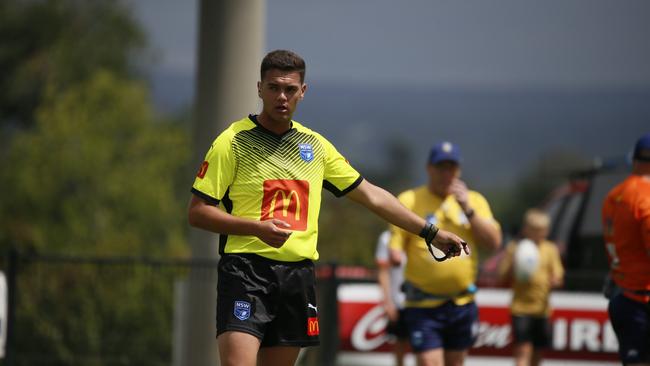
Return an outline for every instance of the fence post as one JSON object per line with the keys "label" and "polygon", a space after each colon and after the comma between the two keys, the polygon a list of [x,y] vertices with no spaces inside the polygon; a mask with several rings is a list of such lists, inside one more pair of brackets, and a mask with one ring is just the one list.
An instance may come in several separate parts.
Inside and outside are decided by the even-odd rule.
{"label": "fence post", "polygon": [[336,263],[329,263],[330,271],[331,271],[327,281],[323,281],[321,289],[321,297],[319,301],[320,317],[319,321],[320,325],[322,343],[320,347],[320,355],[319,360],[321,366],[335,365],[339,347],[338,324],[338,307],[337,290],[338,286],[337,269]]}

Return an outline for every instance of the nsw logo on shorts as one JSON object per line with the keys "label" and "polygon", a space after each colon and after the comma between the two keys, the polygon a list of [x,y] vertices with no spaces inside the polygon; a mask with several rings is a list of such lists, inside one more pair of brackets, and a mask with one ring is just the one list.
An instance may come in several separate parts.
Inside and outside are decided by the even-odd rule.
{"label": "nsw logo on shorts", "polygon": [[306,162],[310,162],[314,159],[314,155],[312,145],[308,143],[300,143],[299,146],[299,150],[301,159]]}
{"label": "nsw logo on shorts", "polygon": [[243,301],[235,301],[234,306],[234,316],[243,321],[248,319],[250,317],[251,313],[251,305],[249,302]]}

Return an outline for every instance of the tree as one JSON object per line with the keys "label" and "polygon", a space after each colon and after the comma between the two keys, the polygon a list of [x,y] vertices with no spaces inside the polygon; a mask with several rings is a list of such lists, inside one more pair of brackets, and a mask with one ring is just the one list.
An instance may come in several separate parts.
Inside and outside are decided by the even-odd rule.
{"label": "tree", "polygon": [[133,73],[132,61],[135,54],[145,48],[145,36],[138,23],[133,20],[127,8],[115,0],[95,0],[91,1],[77,0],[2,0],[0,5],[0,88],[0,130],[6,132],[11,126],[23,128],[33,126],[34,112],[43,97],[46,85],[58,92],[91,76],[99,69],[108,70],[117,75],[125,76]]}
{"label": "tree", "polygon": [[[321,214],[319,222],[319,243],[318,250],[321,255],[321,262],[335,262],[347,264],[364,265],[374,268],[375,262],[374,257],[376,244],[380,233],[389,227],[387,223],[361,206],[356,205],[347,199],[335,198],[328,192],[324,190]],[[414,161],[412,153],[407,141],[397,135],[391,138],[381,143],[385,148],[385,156],[380,169],[373,169],[361,166],[356,166],[365,178],[397,195],[412,184],[413,168],[409,162]]]}
{"label": "tree", "polygon": [[[54,88],[48,88],[42,106],[37,110],[35,128],[17,133],[6,154],[12,168],[0,170],[0,190],[5,193],[0,203],[0,245],[5,248],[14,245],[21,249],[65,254],[175,256],[185,252],[185,200],[178,197],[178,186],[190,184],[181,180],[189,154],[187,135],[175,125],[157,122],[151,110],[146,90],[141,83],[122,79],[102,70],[86,81],[70,87],[63,93],[56,93]],[[172,279],[155,272],[156,281],[146,269],[130,268],[105,269],[101,267],[44,265],[36,263],[22,268],[19,277],[19,296],[17,338],[18,364],[31,364],[46,356],[50,364],[73,365],[94,365],[123,364],[154,365],[171,358]]]}
{"label": "tree", "polygon": [[168,125],[155,122],[145,88],[137,82],[121,80],[107,72],[99,72],[90,80],[59,94],[50,89],[42,107],[38,109],[36,125],[33,131],[26,131],[15,136],[8,153],[12,168],[0,172],[0,186],[3,192],[12,192],[0,204],[1,225],[6,236],[2,241],[6,246],[11,243],[34,248],[91,254],[138,254],[169,253],[174,245],[178,246],[183,243],[182,209],[184,204],[175,198],[175,186],[188,157],[188,141],[183,131]]}

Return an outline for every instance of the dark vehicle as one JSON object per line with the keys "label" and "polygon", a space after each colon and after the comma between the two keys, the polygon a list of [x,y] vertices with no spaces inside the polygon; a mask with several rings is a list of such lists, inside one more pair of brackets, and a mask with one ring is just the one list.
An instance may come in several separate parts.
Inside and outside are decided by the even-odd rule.
{"label": "dark vehicle", "polygon": [[[617,159],[604,164],[597,164],[592,168],[573,172],[567,177],[567,181],[552,192],[541,206],[550,214],[552,224],[549,238],[557,243],[564,263],[566,272],[563,290],[568,291],[600,292],[608,269],[608,264],[602,235],[601,220],[601,210],[603,201],[608,192],[617,184],[623,181],[631,169],[624,159]],[[498,264],[504,254],[502,250],[482,263],[478,283],[479,287],[504,287],[497,279]]]}
{"label": "dark vehicle", "polygon": [[602,233],[601,216],[602,203],[606,195],[614,186],[623,181],[630,172],[630,166],[621,162],[603,164],[588,170],[576,172],[570,176],[567,182],[552,193],[545,206],[552,220],[552,226],[550,238],[558,244],[566,269],[564,290],[572,291],[600,291],[605,277],[608,271],[608,265]]}

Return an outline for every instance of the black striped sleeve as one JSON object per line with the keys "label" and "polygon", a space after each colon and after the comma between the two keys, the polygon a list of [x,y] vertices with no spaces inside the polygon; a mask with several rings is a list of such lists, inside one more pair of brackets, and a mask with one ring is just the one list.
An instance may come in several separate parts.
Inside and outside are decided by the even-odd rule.
{"label": "black striped sleeve", "polygon": [[360,185],[364,178],[360,175],[351,185],[346,188],[342,190],[340,190],[334,185],[328,181],[326,180],[323,181],[323,188],[324,188],[329,191],[337,197],[341,197],[345,195]]}
{"label": "black striped sleeve", "polygon": [[218,206],[218,205],[220,201],[200,191],[195,188],[192,188],[191,191],[193,194],[205,201],[208,205]]}

